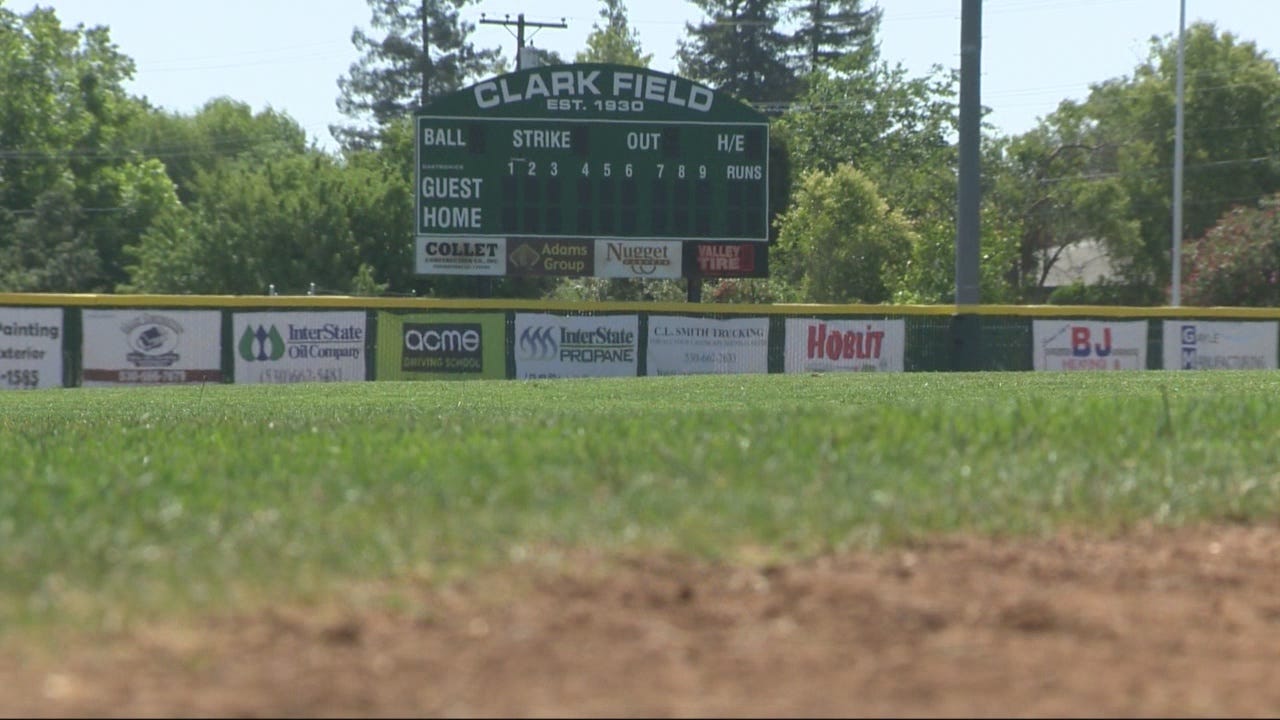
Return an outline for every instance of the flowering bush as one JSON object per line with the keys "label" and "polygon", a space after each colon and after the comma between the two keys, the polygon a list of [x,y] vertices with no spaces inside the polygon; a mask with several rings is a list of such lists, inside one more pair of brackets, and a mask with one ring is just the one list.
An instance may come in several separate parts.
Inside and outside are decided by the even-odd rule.
{"label": "flowering bush", "polygon": [[1201,239],[1193,243],[1185,257],[1186,273],[1183,284],[1184,302],[1189,305],[1244,306],[1280,306],[1280,193],[1261,201],[1258,208],[1236,207],[1223,216]]}

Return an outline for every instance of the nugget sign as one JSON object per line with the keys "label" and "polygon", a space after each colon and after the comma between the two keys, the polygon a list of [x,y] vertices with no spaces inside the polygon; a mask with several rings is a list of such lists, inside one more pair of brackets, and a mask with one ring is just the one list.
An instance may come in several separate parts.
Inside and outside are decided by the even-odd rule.
{"label": "nugget sign", "polygon": [[1033,365],[1035,370],[1109,370],[1146,369],[1147,321],[1112,322],[1077,320],[1033,320]]}

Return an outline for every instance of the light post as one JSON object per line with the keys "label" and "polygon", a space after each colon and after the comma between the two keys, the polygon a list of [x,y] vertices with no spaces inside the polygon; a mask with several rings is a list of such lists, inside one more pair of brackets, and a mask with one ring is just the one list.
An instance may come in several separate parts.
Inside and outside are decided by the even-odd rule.
{"label": "light post", "polygon": [[1184,71],[1185,37],[1185,18],[1186,0],[1180,0],[1180,12],[1177,54],[1175,114],[1174,162],[1172,228],[1171,306],[1178,307],[1181,303],[1181,258],[1183,201],[1184,125],[1184,104],[1185,84]]}

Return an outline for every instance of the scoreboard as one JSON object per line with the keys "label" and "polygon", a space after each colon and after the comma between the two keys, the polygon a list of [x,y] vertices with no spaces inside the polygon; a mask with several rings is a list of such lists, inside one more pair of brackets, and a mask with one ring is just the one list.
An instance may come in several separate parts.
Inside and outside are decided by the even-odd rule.
{"label": "scoreboard", "polygon": [[550,120],[495,120],[426,116],[418,118],[418,131],[424,150],[420,174],[418,233],[580,238],[627,238],[767,241],[767,202],[765,172],[768,125],[732,125],[622,121],[597,123]]}
{"label": "scoreboard", "polygon": [[[512,73],[468,88],[426,108],[416,119],[416,254],[419,273],[514,274],[534,266],[549,249],[583,259],[563,274],[616,276],[585,260],[590,255],[630,257],[628,268],[648,267],[633,258],[659,252],[683,257],[682,245],[768,243],[768,121],[743,104],[687,80],[645,69],[606,65],[564,65]],[[694,274],[693,268],[685,268],[675,276]]]}

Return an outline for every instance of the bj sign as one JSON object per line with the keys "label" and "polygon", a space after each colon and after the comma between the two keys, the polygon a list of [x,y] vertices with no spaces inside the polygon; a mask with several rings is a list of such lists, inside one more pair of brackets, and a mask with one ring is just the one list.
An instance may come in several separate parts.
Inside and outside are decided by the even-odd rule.
{"label": "bj sign", "polygon": [[1147,333],[1147,321],[1033,320],[1033,366],[1035,370],[1138,370],[1146,368]]}

